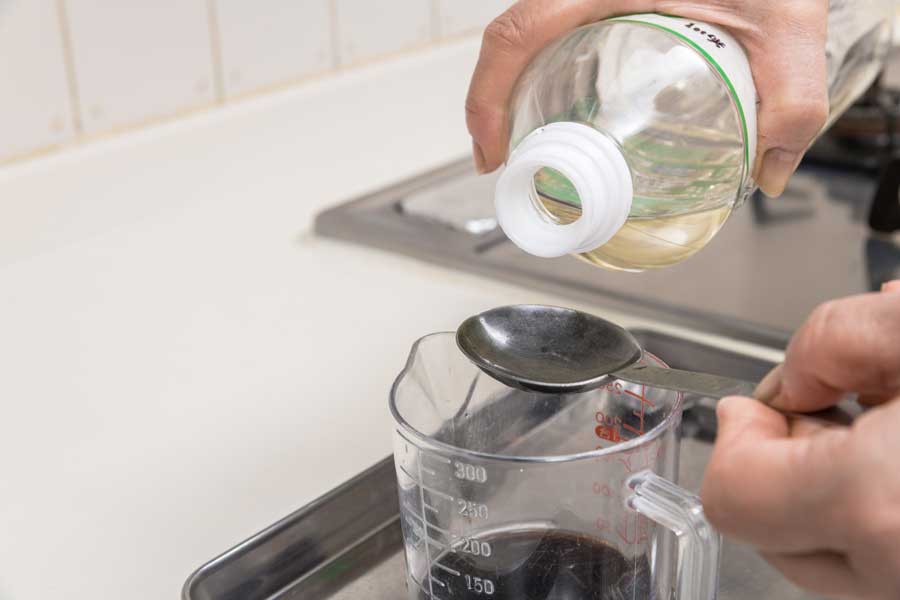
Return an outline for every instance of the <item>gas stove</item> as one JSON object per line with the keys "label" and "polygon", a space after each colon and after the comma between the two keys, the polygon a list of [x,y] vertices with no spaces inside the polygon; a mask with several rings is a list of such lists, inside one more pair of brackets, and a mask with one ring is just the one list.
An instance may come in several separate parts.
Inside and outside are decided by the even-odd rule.
{"label": "gas stove", "polygon": [[321,235],[388,250],[443,265],[554,292],[558,294],[711,333],[780,348],[816,305],[832,298],[878,290],[885,281],[900,277],[900,162],[898,126],[900,111],[900,60],[892,60],[892,69],[813,146],[781,198],[771,200],[758,193],[735,212],[715,239],[697,255],[674,267],[637,274],[603,271],[574,258],[542,259],[527,255],[507,240],[494,221],[492,199],[496,175],[476,176],[467,157],[423,175],[324,212],[316,220],[316,231]]}

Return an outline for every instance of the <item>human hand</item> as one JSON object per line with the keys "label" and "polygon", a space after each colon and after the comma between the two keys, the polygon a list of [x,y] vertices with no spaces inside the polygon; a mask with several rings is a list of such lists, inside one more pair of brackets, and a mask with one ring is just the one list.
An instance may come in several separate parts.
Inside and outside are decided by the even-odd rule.
{"label": "human hand", "polygon": [[[759,400],[735,397],[723,400],[718,407],[719,428],[715,448],[704,478],[702,497],[708,518],[723,533],[753,544],[770,563],[799,585],[830,597],[888,600],[900,598],[900,281],[885,285],[881,294],[867,294],[830,302],[818,308],[791,340],[784,363],[763,380],[756,394]],[[856,420],[852,427],[826,427],[809,420],[787,418],[781,411],[811,411],[835,404],[845,392],[857,391],[865,402],[876,405]]]}
{"label": "human hand", "polygon": [[644,12],[658,12],[693,18],[725,27],[739,40],[747,51],[759,96],[758,115],[758,148],[754,177],[764,193],[773,196],[780,195],[808,145],[825,123],[829,108],[827,91],[825,50],[828,4],[825,0],[595,0],[520,0],[487,27],[466,102],[467,125],[473,140],[473,156],[479,172],[493,171],[505,161],[508,142],[508,103],[517,79],[534,56],[555,39],[582,25],[620,14]]}

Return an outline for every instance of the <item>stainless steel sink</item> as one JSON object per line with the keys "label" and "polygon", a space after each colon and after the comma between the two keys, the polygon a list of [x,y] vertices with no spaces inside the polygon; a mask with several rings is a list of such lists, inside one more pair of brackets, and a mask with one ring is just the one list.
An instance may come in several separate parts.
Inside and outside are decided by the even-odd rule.
{"label": "stainless steel sink", "polygon": [[[388,457],[361,475],[207,563],[190,576],[183,589],[183,600],[245,600],[334,599],[399,600],[406,597],[404,567],[393,463]],[[816,597],[797,589],[768,566],[751,548],[731,542],[725,542],[719,599],[726,600],[756,600],[763,598],[786,600],[812,600]],[[644,347],[676,368],[695,369],[752,380],[759,379],[772,365],[764,361],[647,330],[633,331]],[[691,408],[684,416],[680,482],[690,489],[698,490],[715,435],[714,402],[701,398],[688,398]]]}

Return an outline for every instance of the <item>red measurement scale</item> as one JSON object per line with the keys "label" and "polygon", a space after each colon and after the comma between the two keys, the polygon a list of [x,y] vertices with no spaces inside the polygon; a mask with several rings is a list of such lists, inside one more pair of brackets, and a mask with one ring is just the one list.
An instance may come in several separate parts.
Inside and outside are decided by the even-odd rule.
{"label": "red measurement scale", "polygon": [[[625,387],[622,382],[617,381],[606,385],[605,392],[624,401],[626,396],[641,403],[639,408],[635,408],[631,413],[635,418],[633,423],[625,422],[618,416],[608,415],[598,410],[595,414],[596,424],[594,430],[597,437],[606,442],[618,443],[639,437],[645,433],[645,416],[648,405],[651,409],[656,406],[647,396],[646,385],[635,386],[640,391],[634,391]],[[611,528],[621,543],[632,545],[646,542],[649,535],[649,522],[636,513],[632,515],[623,515],[619,523],[614,525],[601,515],[594,521],[597,531],[609,533]],[[629,474],[648,467],[653,458],[644,450],[638,458],[639,465],[635,464],[633,453],[617,458],[624,470]],[[594,494],[611,497],[611,488],[608,482],[595,481],[593,485]],[[605,444],[597,448],[609,447]]]}
{"label": "red measurement scale", "polygon": [[[606,391],[616,397],[620,397],[624,394],[640,401],[640,409],[636,409],[632,413],[637,419],[637,427],[627,422],[623,422],[621,418],[606,415],[601,411],[595,412],[595,419],[597,423],[595,430],[596,435],[601,439],[613,442],[618,442],[640,436],[644,434],[645,412],[648,405],[652,408],[656,405],[646,397],[646,389],[645,385],[640,385],[640,392],[638,393],[624,387],[621,382],[612,382],[605,387]],[[632,435],[623,435],[623,430]]]}

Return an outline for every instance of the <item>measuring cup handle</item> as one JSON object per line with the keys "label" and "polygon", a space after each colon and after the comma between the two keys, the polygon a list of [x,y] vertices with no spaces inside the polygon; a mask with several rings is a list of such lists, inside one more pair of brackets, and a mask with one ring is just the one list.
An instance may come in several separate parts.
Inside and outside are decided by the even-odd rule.
{"label": "measuring cup handle", "polygon": [[699,497],[646,469],[630,477],[626,483],[633,490],[627,501],[628,505],[642,515],[672,531],[678,537],[680,563],[678,568],[677,599],[682,600],[714,600],[717,594],[721,543],[720,534],[714,530],[706,518]]}

